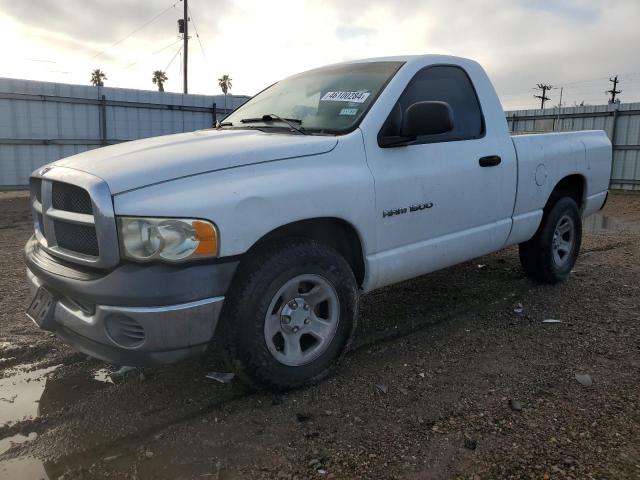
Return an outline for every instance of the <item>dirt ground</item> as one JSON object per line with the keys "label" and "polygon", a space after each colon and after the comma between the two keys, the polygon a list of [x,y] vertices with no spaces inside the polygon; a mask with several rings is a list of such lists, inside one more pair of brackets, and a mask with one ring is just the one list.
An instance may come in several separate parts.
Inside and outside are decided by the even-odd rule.
{"label": "dirt ground", "polygon": [[239,479],[243,478],[314,479],[318,478],[429,479],[557,478],[592,479],[640,478],[640,194],[613,194],[603,213],[586,220],[582,253],[569,280],[557,286],[539,285],[524,276],[513,248],[364,296],[355,346],[336,375],[316,386],[282,395],[250,392],[237,382],[222,384],[204,377],[207,372],[221,368],[214,352],[207,357],[164,368],[113,374],[118,368],[74,352],[51,335],[39,330],[24,317],[28,299],[21,250],[31,231],[25,194],[1,193],[0,198],[0,412],[0,478],[181,478]]}

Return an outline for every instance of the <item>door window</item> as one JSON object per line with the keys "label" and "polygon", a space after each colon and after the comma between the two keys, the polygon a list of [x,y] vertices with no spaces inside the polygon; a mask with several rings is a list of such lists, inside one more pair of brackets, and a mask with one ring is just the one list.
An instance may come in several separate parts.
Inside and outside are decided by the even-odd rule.
{"label": "door window", "polygon": [[428,143],[481,138],[484,134],[484,123],[482,113],[476,93],[468,76],[462,68],[454,66],[433,66],[424,68],[416,74],[404,91],[381,129],[379,136],[399,136],[404,113],[411,104],[424,101],[442,101],[449,104],[453,112],[453,129],[447,133],[434,135],[426,135],[418,137],[414,143]]}

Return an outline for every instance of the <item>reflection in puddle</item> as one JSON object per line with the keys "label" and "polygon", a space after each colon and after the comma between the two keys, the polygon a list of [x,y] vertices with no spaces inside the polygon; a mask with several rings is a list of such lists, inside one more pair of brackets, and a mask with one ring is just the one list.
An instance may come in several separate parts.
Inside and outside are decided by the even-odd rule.
{"label": "reflection in puddle", "polygon": [[640,223],[626,223],[619,219],[614,217],[612,217],[597,213],[588,217],[583,219],[583,232],[588,233],[600,233],[610,231],[626,232],[635,233],[640,233]]}
{"label": "reflection in puddle", "polygon": [[34,457],[20,457],[22,458],[13,459],[0,462],[0,480],[12,480],[16,479],[27,480],[47,480],[49,479],[42,462]]}
{"label": "reflection in puddle", "polygon": [[26,436],[21,434],[17,434],[12,436],[0,439],[0,455],[4,453],[12,447],[13,445],[22,443],[33,440],[37,437],[37,432],[33,432]]}
{"label": "reflection in puddle", "polygon": [[[34,365],[23,365],[12,370],[12,375],[0,379],[0,426],[13,422],[31,419],[41,415],[46,415],[61,409],[85,395],[108,387],[112,383],[110,371],[105,368],[93,372],[84,370],[73,374],[52,376],[52,373],[58,369],[61,365],[28,371]],[[0,461],[0,480],[11,479],[49,479],[43,463],[35,457],[28,456]],[[0,439],[0,455],[11,449],[13,445],[34,440],[39,435],[34,432],[27,435],[18,434]]]}
{"label": "reflection in puddle", "polygon": [[83,371],[70,375],[62,375],[55,378],[50,378],[51,375],[59,366],[29,371],[30,365],[24,365],[16,369],[15,373],[0,380],[0,426],[12,422],[30,419],[51,413],[59,409],[85,395],[104,388],[113,383],[108,369],[100,369],[95,372]]}
{"label": "reflection in puddle", "polygon": [[13,375],[0,379],[0,422],[0,426],[7,423],[36,417],[39,413],[39,402],[44,390],[48,376],[60,366],[55,366],[43,369],[38,369],[30,371],[26,371],[30,366],[22,366],[26,370],[20,371]]}
{"label": "reflection in puddle", "polygon": [[59,375],[55,378],[49,379],[41,395],[39,405],[39,415],[47,415],[58,411],[81,398],[92,393],[103,389],[113,382],[107,377],[103,380],[98,380],[96,376],[101,377],[100,370],[94,374],[89,371],[81,371],[76,373],[67,375]]}

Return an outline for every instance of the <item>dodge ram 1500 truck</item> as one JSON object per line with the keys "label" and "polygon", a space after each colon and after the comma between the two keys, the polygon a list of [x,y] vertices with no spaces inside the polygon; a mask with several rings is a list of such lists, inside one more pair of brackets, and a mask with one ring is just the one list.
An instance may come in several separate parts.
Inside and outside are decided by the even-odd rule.
{"label": "dodge ram 1500 truck", "polygon": [[81,153],[36,170],[30,180],[34,234],[25,247],[28,280],[33,294],[28,317],[80,351],[119,365],[167,364],[205,351],[215,335],[239,376],[263,388],[286,389],[316,381],[328,373],[348,347],[356,322],[360,294],[518,244],[523,271],[539,281],[553,283],[566,279],[578,256],[581,240],[581,218],[601,209],[608,194],[612,149],[604,131],[511,136],[498,98],[483,68],[474,61],[448,56],[427,55],[360,60],[320,68],[289,77],[263,90],[212,129],[139,140]]}

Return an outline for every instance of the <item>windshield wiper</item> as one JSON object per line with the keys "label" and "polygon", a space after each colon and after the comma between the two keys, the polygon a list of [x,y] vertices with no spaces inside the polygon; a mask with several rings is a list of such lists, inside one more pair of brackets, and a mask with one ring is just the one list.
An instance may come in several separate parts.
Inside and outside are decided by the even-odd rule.
{"label": "windshield wiper", "polygon": [[240,119],[240,123],[245,123],[267,122],[272,121],[280,121],[287,124],[290,128],[300,133],[306,135],[310,134],[303,127],[294,125],[294,123],[302,124],[302,120],[294,118],[284,118],[279,116],[275,114],[265,114],[260,117]]}
{"label": "windshield wiper", "polygon": [[217,129],[228,126],[233,126],[233,123],[231,122],[218,122],[216,126]]}

